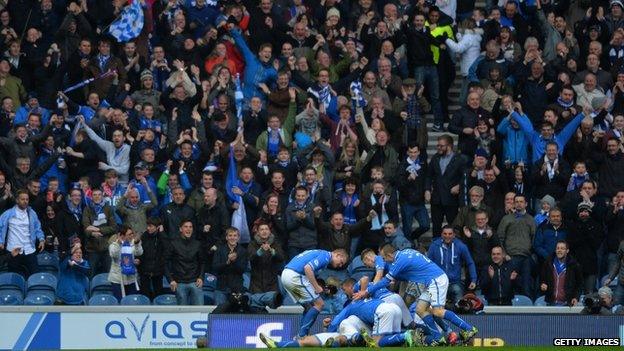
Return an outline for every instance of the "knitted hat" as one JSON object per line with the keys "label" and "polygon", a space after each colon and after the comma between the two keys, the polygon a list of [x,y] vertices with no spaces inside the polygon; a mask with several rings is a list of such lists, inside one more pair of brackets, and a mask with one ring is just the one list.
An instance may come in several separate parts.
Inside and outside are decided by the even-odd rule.
{"label": "knitted hat", "polygon": [[554,198],[553,197],[549,195],[545,195],[540,201],[541,203],[545,203],[549,204],[551,209],[554,208],[556,203]]}
{"label": "knitted hat", "polygon": [[577,213],[580,213],[584,211],[588,211],[590,214],[592,211],[592,205],[586,202],[582,202],[578,204],[577,209]]}
{"label": "knitted hat", "polygon": [[333,7],[328,10],[326,15],[326,19],[328,19],[333,16],[337,16],[339,19],[341,16],[339,10],[334,7]]}
{"label": "knitted hat", "polygon": [[152,72],[146,69],[142,71],[140,75],[140,80],[143,81],[145,79],[153,79],[153,77]]}
{"label": "knitted hat", "polygon": [[624,8],[624,3],[623,5],[622,1],[618,0],[612,0],[610,4],[610,7],[614,7],[612,6],[616,5],[620,6],[623,10]]}

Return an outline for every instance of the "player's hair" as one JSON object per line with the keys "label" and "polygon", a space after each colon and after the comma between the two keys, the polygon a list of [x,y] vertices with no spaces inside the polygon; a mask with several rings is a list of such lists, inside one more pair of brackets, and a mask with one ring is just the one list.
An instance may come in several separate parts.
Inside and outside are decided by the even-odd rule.
{"label": "player's hair", "polygon": [[348,261],[349,254],[345,249],[339,248],[332,251],[333,253],[340,254],[346,257]]}
{"label": "player's hair", "polygon": [[389,255],[394,254],[397,250],[392,244],[388,243],[387,243],[380,248],[380,253],[384,255]]}
{"label": "player's hair", "polygon": [[367,248],[362,251],[360,256],[363,257],[371,253],[375,254],[374,250],[370,248]]}

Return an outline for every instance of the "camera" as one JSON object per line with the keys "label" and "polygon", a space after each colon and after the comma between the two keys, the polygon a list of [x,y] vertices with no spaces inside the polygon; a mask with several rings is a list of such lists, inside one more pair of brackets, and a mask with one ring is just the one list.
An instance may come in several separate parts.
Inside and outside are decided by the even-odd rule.
{"label": "camera", "polygon": [[602,301],[599,296],[595,295],[590,296],[586,297],[583,301],[583,305],[584,305],[589,314],[599,314],[603,304]]}

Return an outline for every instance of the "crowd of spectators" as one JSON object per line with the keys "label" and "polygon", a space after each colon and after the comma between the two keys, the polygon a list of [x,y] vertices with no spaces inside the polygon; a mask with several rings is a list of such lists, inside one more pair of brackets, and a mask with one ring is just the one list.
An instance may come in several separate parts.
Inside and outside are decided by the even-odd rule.
{"label": "crowd of spectators", "polygon": [[[471,0],[143,0],[144,28],[138,37],[120,44],[106,32],[128,0],[7,0],[0,14],[0,239],[3,269],[27,276],[38,271],[37,255],[43,252],[58,256],[61,262],[59,301],[81,303],[72,287],[81,277],[107,273],[117,298],[138,292],[152,298],[169,290],[175,293],[180,304],[203,304],[201,290],[206,272],[212,274],[227,301],[248,293],[255,308],[281,302],[277,277],[287,260],[308,249],[344,249],[352,254],[348,270],[326,272],[326,276],[342,279],[365,266],[358,253],[390,242],[398,248],[419,248],[446,271],[451,284],[449,300],[456,303],[467,291],[480,291],[491,304],[509,305],[515,293],[546,300],[551,305],[572,305],[604,284],[616,284],[614,303],[624,302],[624,47],[623,1],[489,0],[480,8]],[[461,80],[458,111],[450,108],[454,80]],[[433,141],[436,152],[426,152]]]}

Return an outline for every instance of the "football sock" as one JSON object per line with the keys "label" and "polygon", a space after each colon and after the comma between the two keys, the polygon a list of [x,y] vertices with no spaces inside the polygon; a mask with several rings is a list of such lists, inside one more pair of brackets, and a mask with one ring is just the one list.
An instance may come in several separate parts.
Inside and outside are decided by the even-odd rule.
{"label": "football sock", "polygon": [[405,336],[402,332],[397,334],[392,334],[383,336],[378,342],[378,346],[381,347],[392,346],[396,346],[403,345],[405,342]]}
{"label": "football sock", "polygon": [[299,348],[300,346],[298,341],[296,340],[288,340],[286,341],[282,341],[276,342],[276,346],[279,348]]}
{"label": "football sock", "polygon": [[429,330],[429,334],[432,336],[433,340],[438,340],[441,338],[441,334],[438,329],[436,325],[434,320],[433,315],[430,314],[422,318],[423,321],[427,326]]}
{"label": "football sock", "polygon": [[446,310],[444,314],[444,319],[449,321],[461,329],[467,331],[472,329],[473,327],[469,324],[457,316],[454,312]]}
{"label": "football sock", "polygon": [[316,319],[320,312],[317,308],[313,307],[303,314],[301,321],[301,324],[298,335],[299,337],[303,337],[307,335],[308,335],[310,329],[316,320]]}

